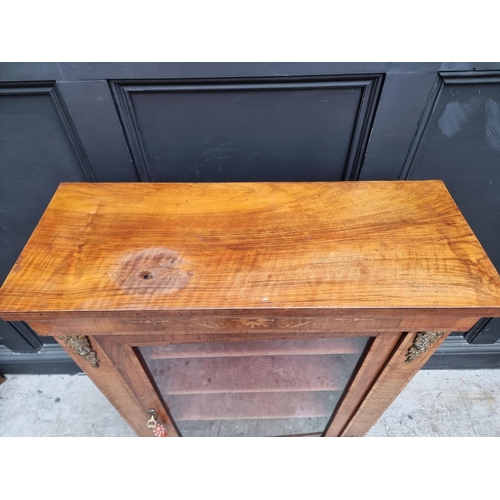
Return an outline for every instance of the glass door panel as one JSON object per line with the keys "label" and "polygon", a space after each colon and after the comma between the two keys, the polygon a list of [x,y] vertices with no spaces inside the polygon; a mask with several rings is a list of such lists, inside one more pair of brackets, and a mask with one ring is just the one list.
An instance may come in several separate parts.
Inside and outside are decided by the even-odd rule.
{"label": "glass door panel", "polygon": [[163,346],[141,347],[140,351],[180,431],[183,436],[277,436],[311,434],[319,434],[323,432],[340,398],[344,391],[367,344],[368,338],[348,338],[344,339],[320,339],[228,342],[186,344],[175,344]]}

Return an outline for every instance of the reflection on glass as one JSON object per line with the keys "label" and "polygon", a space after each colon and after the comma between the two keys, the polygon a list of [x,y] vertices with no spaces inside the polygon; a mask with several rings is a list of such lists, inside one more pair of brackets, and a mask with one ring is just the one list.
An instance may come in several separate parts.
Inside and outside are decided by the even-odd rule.
{"label": "reflection on glass", "polygon": [[183,436],[280,436],[322,433],[353,373],[369,338],[347,338],[343,339],[319,339],[178,344],[140,348],[141,353],[177,425]]}

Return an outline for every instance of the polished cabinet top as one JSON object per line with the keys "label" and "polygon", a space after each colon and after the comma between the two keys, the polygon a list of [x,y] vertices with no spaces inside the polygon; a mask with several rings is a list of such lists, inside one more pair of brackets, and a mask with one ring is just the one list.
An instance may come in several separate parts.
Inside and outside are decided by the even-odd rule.
{"label": "polished cabinet top", "polygon": [[378,181],[370,182],[249,183],[62,183],[0,291],[0,316],[7,320],[37,317],[133,315],[165,313],[187,314],[195,310],[247,311],[304,310],[340,314],[392,313],[416,309],[430,313],[487,316],[500,315],[500,277],[441,181]]}

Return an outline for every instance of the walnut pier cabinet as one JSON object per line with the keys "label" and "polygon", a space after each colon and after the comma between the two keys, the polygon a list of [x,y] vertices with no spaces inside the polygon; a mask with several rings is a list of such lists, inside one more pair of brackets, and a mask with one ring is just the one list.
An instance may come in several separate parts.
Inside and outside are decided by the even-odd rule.
{"label": "walnut pier cabinet", "polygon": [[363,436],[451,331],[467,331],[482,317],[500,316],[500,277],[441,181],[381,181],[375,182],[249,183],[62,183],[0,291],[0,318],[27,322],[38,334],[54,336],[140,436]]}

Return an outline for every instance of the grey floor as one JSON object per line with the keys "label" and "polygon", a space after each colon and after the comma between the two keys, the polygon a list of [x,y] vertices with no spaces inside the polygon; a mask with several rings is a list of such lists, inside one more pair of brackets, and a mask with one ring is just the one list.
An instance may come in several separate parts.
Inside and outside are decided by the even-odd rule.
{"label": "grey floor", "polygon": [[[500,436],[500,370],[474,370],[468,371],[422,370],[410,383],[367,435],[377,437],[408,436]],[[112,406],[85,375],[55,375],[49,376],[7,375],[7,380],[0,387],[0,436],[134,436],[133,432]]]}

